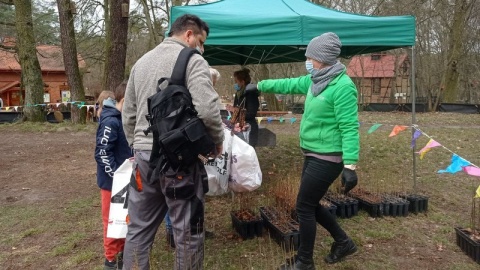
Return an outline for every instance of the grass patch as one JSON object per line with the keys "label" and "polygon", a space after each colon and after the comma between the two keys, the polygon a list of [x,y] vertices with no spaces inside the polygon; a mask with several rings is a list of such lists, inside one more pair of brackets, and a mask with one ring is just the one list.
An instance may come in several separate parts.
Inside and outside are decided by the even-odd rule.
{"label": "grass patch", "polygon": [[30,237],[36,235],[37,235],[43,231],[38,228],[31,228],[21,233],[20,237],[23,238]]}
{"label": "grass patch", "polygon": [[61,243],[55,247],[52,251],[52,255],[55,256],[63,255],[68,254],[72,252],[72,254],[74,250],[78,245],[85,237],[86,236],[84,233],[74,232],[60,239]]}

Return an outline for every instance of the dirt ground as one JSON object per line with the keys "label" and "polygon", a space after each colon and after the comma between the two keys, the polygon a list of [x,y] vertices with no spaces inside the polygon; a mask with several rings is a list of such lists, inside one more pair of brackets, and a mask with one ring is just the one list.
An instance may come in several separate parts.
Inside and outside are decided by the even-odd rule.
{"label": "dirt ground", "polygon": [[[62,256],[49,256],[62,238],[58,236],[67,228],[58,227],[53,223],[58,219],[70,218],[72,228],[79,220],[75,215],[65,216],[65,210],[70,207],[72,201],[98,194],[99,190],[96,184],[96,164],[93,157],[94,149],[94,132],[71,132],[67,131],[34,133],[2,130],[1,134],[0,181],[0,205],[13,211],[7,220],[3,217],[1,226],[10,224],[6,231],[1,232],[5,237],[0,243],[1,261],[2,269],[53,269],[55,265],[61,264]],[[98,226],[84,241],[92,240],[98,241],[102,228]],[[20,234],[30,228],[40,228],[22,237],[22,241],[14,241]],[[99,217],[100,207],[99,203],[92,206],[91,213]],[[9,245],[5,238],[15,238],[11,241],[16,245]],[[38,227],[37,224],[24,224],[25,222],[44,223]],[[24,256],[35,252],[39,256]],[[101,246],[97,244],[99,253],[101,255]],[[22,211],[28,207],[27,213]],[[29,210],[34,205],[34,211]]]}
{"label": "dirt ground", "polygon": [[[0,269],[101,269],[102,257],[99,190],[96,184],[96,164],[93,157],[95,126],[78,131],[65,126],[49,131],[27,131],[16,128],[0,128],[0,227],[2,231],[0,242]],[[453,227],[461,215],[456,207],[466,204],[463,197],[450,198],[440,194],[429,194],[431,199],[431,210],[427,215],[423,214],[402,219],[387,218],[374,220],[365,215],[340,222],[346,229],[356,236],[355,240],[360,244],[360,252],[350,261],[327,269],[479,269],[477,265],[456,246]],[[215,225],[216,238],[207,242],[205,269],[275,269],[271,266],[257,267],[243,263],[249,258],[259,257],[269,262],[269,253],[252,252],[252,247],[271,245],[266,237],[258,242],[242,241],[232,235],[232,228],[228,225],[229,198],[215,197],[208,200],[207,218],[221,225]],[[288,146],[275,149],[259,149],[259,159],[269,164],[262,165],[266,184],[281,173],[272,160],[277,160],[282,153],[289,154]],[[274,126],[270,128],[278,134],[296,134],[299,125]],[[331,242],[320,240],[316,245],[324,250],[314,255],[321,262]],[[229,267],[223,268],[216,263],[215,255],[233,259]],[[445,187],[447,192],[453,188],[467,190],[457,182]],[[165,269],[172,264],[157,263],[156,269]],[[258,196],[268,196],[268,189],[261,189]],[[325,232],[320,232],[316,238],[325,238]],[[236,255],[226,254],[229,250],[238,251]],[[318,270],[327,266],[323,265],[317,265]],[[281,256],[272,263],[282,261]],[[171,256],[171,249],[166,256]]]}

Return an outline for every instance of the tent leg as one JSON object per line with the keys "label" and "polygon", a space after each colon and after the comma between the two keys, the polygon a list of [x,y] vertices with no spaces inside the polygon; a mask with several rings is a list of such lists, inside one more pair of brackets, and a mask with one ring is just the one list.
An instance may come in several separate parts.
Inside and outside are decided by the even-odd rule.
{"label": "tent leg", "polygon": [[[416,101],[416,97],[415,76],[415,49],[413,45],[411,48],[411,75],[410,73],[411,81],[411,90],[412,96],[411,94],[412,100],[411,99],[412,104],[412,139],[415,132],[415,128],[413,128],[413,127],[416,123],[416,107],[415,109]],[[412,157],[413,161],[412,164],[413,186],[413,190],[416,195],[417,192],[417,186],[416,165],[416,149],[415,145],[412,149]]]}

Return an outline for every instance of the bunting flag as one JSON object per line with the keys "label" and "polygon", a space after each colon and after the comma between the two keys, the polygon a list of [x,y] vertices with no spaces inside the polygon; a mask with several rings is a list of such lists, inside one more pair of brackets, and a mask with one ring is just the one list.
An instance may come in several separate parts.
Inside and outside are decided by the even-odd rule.
{"label": "bunting flag", "polygon": [[480,186],[479,186],[476,191],[476,194],[474,198],[480,198]]}
{"label": "bunting flag", "polygon": [[6,109],[7,112],[10,108],[11,107],[5,107]]}
{"label": "bunting flag", "polygon": [[295,117],[291,117],[293,118],[290,118],[290,123],[292,124],[296,122],[296,118]]}
{"label": "bunting flag", "polygon": [[422,134],[422,132],[418,130],[415,130],[415,131],[412,138],[411,145],[412,150],[416,145],[416,141]]}
{"label": "bunting flag", "polygon": [[283,123],[284,122],[284,118],[282,117],[280,117],[279,120],[280,123]]}
{"label": "bunting flag", "polygon": [[58,108],[61,104],[62,103],[56,103],[56,107]]}
{"label": "bunting flag", "polygon": [[423,159],[424,155],[433,148],[436,147],[441,146],[441,144],[432,139],[430,139],[426,146],[421,149],[418,153],[420,154],[420,159]]}
{"label": "bunting flag", "polygon": [[14,106],[14,110],[17,111],[19,107],[20,106]]}
{"label": "bunting flag", "polygon": [[464,168],[463,166],[463,171],[470,175],[475,176],[476,176],[480,177],[480,168],[473,166],[465,166]]}
{"label": "bunting flag", "polygon": [[260,124],[263,119],[263,117],[258,117],[256,118],[259,125],[260,125]]}
{"label": "bunting flag", "polygon": [[391,137],[395,136],[402,131],[403,131],[409,127],[407,126],[399,125],[395,125],[392,131],[389,136],[390,137]]}
{"label": "bunting flag", "polygon": [[368,134],[370,134],[377,130],[381,125],[382,127],[382,124],[375,124],[368,130]]}
{"label": "bunting flag", "polygon": [[271,117],[267,117],[267,122],[270,123],[272,122],[273,118]]}
{"label": "bunting flag", "polygon": [[444,170],[439,170],[438,173],[449,173],[454,174],[457,172],[462,171],[462,168],[471,164],[471,163],[462,158],[456,154],[454,154],[452,155],[451,164]]}

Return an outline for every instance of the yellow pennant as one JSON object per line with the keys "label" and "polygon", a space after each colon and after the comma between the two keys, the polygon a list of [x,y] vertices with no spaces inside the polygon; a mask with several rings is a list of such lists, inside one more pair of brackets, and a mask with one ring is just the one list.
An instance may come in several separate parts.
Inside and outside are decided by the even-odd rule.
{"label": "yellow pennant", "polygon": [[479,186],[476,191],[476,194],[474,198],[480,198],[480,186]]}
{"label": "yellow pennant", "polygon": [[263,117],[256,117],[258,124],[260,124],[263,119]]}

